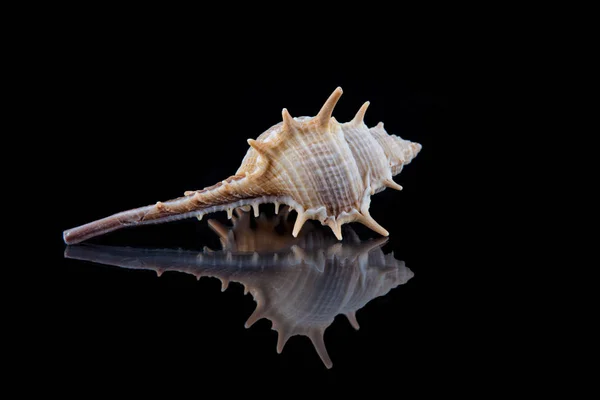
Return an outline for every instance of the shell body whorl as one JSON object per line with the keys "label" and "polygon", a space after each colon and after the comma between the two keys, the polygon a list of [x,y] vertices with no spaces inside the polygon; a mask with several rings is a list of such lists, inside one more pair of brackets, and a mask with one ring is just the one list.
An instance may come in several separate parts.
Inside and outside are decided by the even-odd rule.
{"label": "shell body whorl", "polygon": [[120,213],[64,232],[63,236],[66,243],[71,244],[124,227],[144,224],[157,223],[195,216],[200,219],[204,214],[226,210],[230,219],[234,208],[252,206],[258,217],[258,205],[264,203],[275,203],[277,211],[280,204],[287,204],[297,211],[298,215],[292,234],[296,237],[307,220],[312,219],[330,227],[338,240],[342,240],[341,225],[351,222],[359,222],[384,236],[388,236],[388,231],[377,223],[369,214],[370,196],[388,187],[398,190],[403,188],[391,179],[421,151],[421,145],[387,133],[381,124],[369,129],[363,120],[369,103],[363,105],[351,122],[340,123],[331,115],[342,93],[342,89],[338,87],[331,95],[315,117],[301,117],[293,118],[285,107],[282,112],[283,121],[268,129],[256,139],[247,139],[250,147],[235,175],[205,189],[185,192],[185,197]]}
{"label": "shell body whorl", "polygon": [[326,111],[330,114],[343,91],[339,87],[330,97],[317,117],[306,117],[292,118],[285,108],[282,113],[284,121],[273,126],[254,140],[248,140],[251,146],[236,174],[251,176],[252,186],[267,188],[271,194],[291,199],[298,213],[298,226],[293,233],[296,237],[305,220],[314,219],[330,226],[340,240],[341,234],[339,227],[345,223],[358,221],[387,237],[388,232],[371,218],[368,212],[370,201],[370,196],[388,187],[402,189],[391,179],[421,150],[421,145],[388,135],[381,124],[369,129],[363,119],[370,102],[365,103],[351,122],[340,123],[329,114],[325,116],[326,123],[321,116]]}

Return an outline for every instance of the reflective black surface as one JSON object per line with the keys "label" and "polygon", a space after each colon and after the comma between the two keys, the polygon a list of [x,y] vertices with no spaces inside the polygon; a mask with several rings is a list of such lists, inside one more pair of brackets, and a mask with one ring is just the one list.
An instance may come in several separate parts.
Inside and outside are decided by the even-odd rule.
{"label": "reflective black surface", "polygon": [[[308,389],[322,379],[356,385],[418,386],[423,392],[436,382],[459,382],[482,370],[486,351],[497,344],[480,339],[490,330],[480,296],[487,288],[478,271],[488,270],[489,254],[477,258],[477,270],[466,266],[472,254],[482,254],[468,230],[466,209],[479,202],[478,194],[465,198],[457,166],[465,161],[452,142],[463,142],[465,151],[474,151],[474,142],[460,136],[448,107],[454,93],[443,76],[424,73],[407,78],[359,80],[341,76],[337,79],[265,81],[238,78],[207,85],[205,80],[183,79],[196,73],[189,67],[165,80],[161,71],[151,68],[146,72],[132,73],[129,80],[114,71],[95,80],[77,76],[82,86],[68,86],[74,95],[55,157],[59,169],[51,183],[54,202],[42,251],[32,246],[27,271],[34,287],[30,312],[20,314],[35,321],[26,339],[35,356],[27,357],[44,371],[53,371],[60,359],[64,375],[91,388],[120,384],[150,390],[152,384],[197,387],[199,396],[207,396],[200,385],[214,385],[223,394],[237,387],[246,393],[267,391],[277,382]],[[242,246],[221,252],[223,242],[205,220],[212,217],[230,229],[225,212],[206,217],[203,221],[190,220],[126,230],[95,239],[75,249],[62,244],[62,230],[123,210],[182,195],[184,191],[207,187],[234,173],[248,148],[247,138],[255,137],[279,121],[283,106],[295,115],[312,115],[337,85],[345,90],[334,114],[339,121],[350,120],[364,101],[371,101],[365,120],[370,127],[384,120],[387,131],[422,144],[424,149],[395,179],[405,189],[401,192],[386,190],[372,197],[370,214],[391,233],[387,241],[358,224],[349,224],[359,244],[338,243],[326,227],[317,251],[300,243],[277,248],[280,236],[261,234],[265,247],[257,251],[258,258],[279,253],[280,264],[252,265],[254,254]],[[349,295],[313,322],[327,322],[323,341],[333,368],[327,369],[308,336],[292,336],[278,355],[278,337],[269,318],[260,319],[247,329],[244,325],[256,308],[255,293],[244,295],[244,286],[264,277],[268,285],[283,278],[285,293],[275,301],[293,300],[283,314],[308,317],[310,301],[326,305],[325,293]],[[399,280],[378,277],[380,264],[360,269],[363,244],[387,260],[403,261],[413,277]],[[285,275],[308,280],[298,285],[312,295],[297,296]],[[223,292],[220,280],[194,277],[203,273],[229,279],[228,289]],[[360,329],[356,331],[343,314],[354,310]],[[381,278],[382,286],[375,291],[363,290]],[[272,205],[260,208],[269,218],[274,214]],[[211,257],[221,257],[221,264],[206,264]],[[142,64],[133,57],[129,62],[141,68]],[[227,264],[243,258],[239,265]],[[87,72],[98,73],[96,66]]]}
{"label": "reflective black surface", "polygon": [[261,318],[267,318],[278,333],[277,352],[281,353],[287,340],[293,336],[302,335],[310,338],[325,366],[330,369],[333,364],[327,352],[323,336],[337,315],[345,315],[356,330],[360,329],[355,313],[374,298],[387,294],[391,289],[408,281],[414,274],[392,255],[385,256],[380,248],[386,243],[386,237],[362,242],[350,227],[344,227],[345,239],[340,242],[322,227],[309,223],[295,239],[291,234],[292,228],[287,210],[282,210],[281,214],[270,218],[263,213],[253,222],[250,213],[236,210],[233,227],[229,229],[214,220],[208,222],[221,237],[223,249],[217,252],[206,249],[202,252],[175,250],[138,249],[106,246],[80,245],[67,248],[65,257],[133,269],[154,270],[159,277],[170,270],[194,275],[198,279],[204,276],[219,278],[223,292],[233,282],[242,283],[245,293],[249,292],[257,303],[256,308],[245,324],[248,328]]}
{"label": "reflective black surface", "polygon": [[[84,244],[65,248],[63,267],[52,272],[54,284],[49,302],[60,356],[85,365],[118,361],[113,367],[125,374],[126,365],[144,369],[193,359],[191,368],[179,367],[184,375],[205,370],[253,375],[256,368],[275,377],[281,374],[324,374],[333,363],[332,375],[346,376],[357,371],[389,371],[386,363],[395,362],[394,370],[412,374],[425,363],[421,356],[453,352],[450,326],[456,322],[451,308],[461,296],[445,287],[451,274],[460,273],[452,263],[447,271],[442,264],[426,269],[422,259],[392,239],[368,236],[368,232],[351,226],[344,226],[344,241],[340,243],[327,228],[311,222],[296,240],[289,234],[295,215],[273,216],[272,210],[265,210],[258,220],[244,212],[234,226],[227,220],[193,223],[211,225],[221,234],[207,232],[192,248],[168,248],[98,244]],[[187,224],[166,228],[176,230]]]}

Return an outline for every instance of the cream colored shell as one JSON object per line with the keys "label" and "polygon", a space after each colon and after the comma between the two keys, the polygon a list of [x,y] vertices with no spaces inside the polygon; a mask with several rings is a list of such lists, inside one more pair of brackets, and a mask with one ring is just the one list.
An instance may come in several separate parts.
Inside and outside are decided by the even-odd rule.
{"label": "cream colored shell", "polygon": [[63,236],[66,243],[74,243],[127,226],[165,222],[194,216],[201,219],[204,214],[226,210],[230,219],[235,207],[253,208],[257,217],[259,204],[274,203],[277,211],[281,203],[292,207],[298,214],[292,235],[297,236],[305,222],[310,219],[317,220],[331,228],[338,240],[342,240],[341,225],[351,222],[359,222],[386,237],[389,233],[369,215],[370,196],[388,187],[399,190],[403,189],[391,179],[418,154],[422,146],[386,133],[382,123],[370,129],[364,124],[364,116],[369,103],[363,105],[351,122],[339,123],[331,114],[342,93],[342,89],[337,87],[316,116],[293,118],[285,108],[282,112],[283,122],[276,124],[257,138],[247,140],[251,147],[248,151],[235,175],[203,190],[185,192],[185,197],[123,212],[64,232]]}

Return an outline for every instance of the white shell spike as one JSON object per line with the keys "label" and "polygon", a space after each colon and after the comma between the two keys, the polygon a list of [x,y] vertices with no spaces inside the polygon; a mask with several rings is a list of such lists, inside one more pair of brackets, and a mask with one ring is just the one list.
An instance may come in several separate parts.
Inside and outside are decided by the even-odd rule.
{"label": "white shell spike", "polygon": [[338,240],[342,240],[341,225],[352,222],[359,222],[386,237],[389,233],[368,214],[371,195],[387,188],[402,189],[392,178],[419,153],[421,145],[387,133],[381,123],[369,129],[363,120],[370,102],[364,103],[350,123],[338,123],[332,115],[335,107],[342,94],[342,89],[338,87],[327,100],[315,117],[293,118],[286,108],[282,110],[282,122],[275,125],[255,139],[247,139],[250,147],[235,175],[202,190],[185,192],[184,197],[122,212],[63,232],[64,243],[72,244],[125,227],[166,222],[191,217],[201,218],[204,214],[225,210],[231,220],[234,208],[253,209],[256,216],[259,212],[259,204],[275,202],[276,210],[284,203],[297,211],[298,215],[292,236],[296,237],[308,219],[317,220],[330,227]]}

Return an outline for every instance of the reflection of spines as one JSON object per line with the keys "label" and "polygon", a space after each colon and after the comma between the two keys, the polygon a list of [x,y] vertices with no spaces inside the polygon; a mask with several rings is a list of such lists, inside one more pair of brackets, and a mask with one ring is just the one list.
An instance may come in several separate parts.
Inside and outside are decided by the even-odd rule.
{"label": "reflection of spines", "polygon": [[307,336],[309,337],[315,348],[319,356],[327,368],[332,368],[333,364],[327,352],[324,341],[324,334],[326,327],[322,327],[318,328],[315,328],[311,330]]}
{"label": "reflection of spines", "polygon": [[[200,253],[177,250],[159,250],[93,246],[82,246],[68,247],[64,256],[128,268],[154,270],[159,276],[166,271],[177,271],[191,274],[199,278],[203,276],[216,277],[221,281],[221,290],[225,291],[231,281],[244,285],[244,292],[252,295],[258,305],[245,323],[248,328],[262,318],[271,320],[273,329],[278,332],[277,351],[281,352],[289,339],[297,334],[309,337],[322,361],[329,368],[333,365],[325,347],[324,332],[338,314],[344,314],[354,329],[360,329],[355,313],[374,298],[388,293],[392,288],[405,283],[413,276],[412,272],[390,254],[384,255],[381,248],[388,239],[382,238],[361,242],[351,228],[344,226],[344,242],[338,242],[325,229],[315,225],[303,229],[298,237],[290,239],[291,235],[278,235],[276,228],[291,229],[291,224],[282,216],[269,219],[263,215],[256,219],[256,228],[252,229],[249,222],[250,214],[236,211],[233,228],[210,224],[223,241],[224,249],[219,251],[206,250]],[[272,251],[267,247],[268,242],[272,244]]]}
{"label": "reflection of spines", "polygon": [[289,332],[285,331],[280,331],[282,332],[278,332],[278,339],[277,346],[276,350],[278,354],[281,354],[285,345],[290,337],[290,336]]}
{"label": "reflection of spines", "polygon": [[265,317],[265,307],[264,303],[257,303],[257,306],[253,312],[247,320],[245,324],[245,328],[250,328],[256,322],[261,319]]}
{"label": "reflection of spines", "polygon": [[[218,235],[223,249],[241,253],[254,251],[259,252],[264,251],[273,252],[282,249],[287,249],[299,240],[291,235],[293,224],[288,221],[289,211],[289,206],[285,206],[278,215],[272,217],[268,217],[263,213],[254,219],[255,225],[254,230],[251,226],[251,213],[239,208],[234,209],[233,226],[230,228],[215,219],[208,219],[208,226]],[[279,226],[279,230],[275,229]]]}
{"label": "reflection of spines", "polygon": [[221,291],[223,292],[227,289],[229,284],[229,280],[225,278],[221,278]]}
{"label": "reflection of spines", "polygon": [[356,315],[354,311],[350,311],[345,314],[350,323],[355,330],[359,330],[360,327],[356,318]]}

